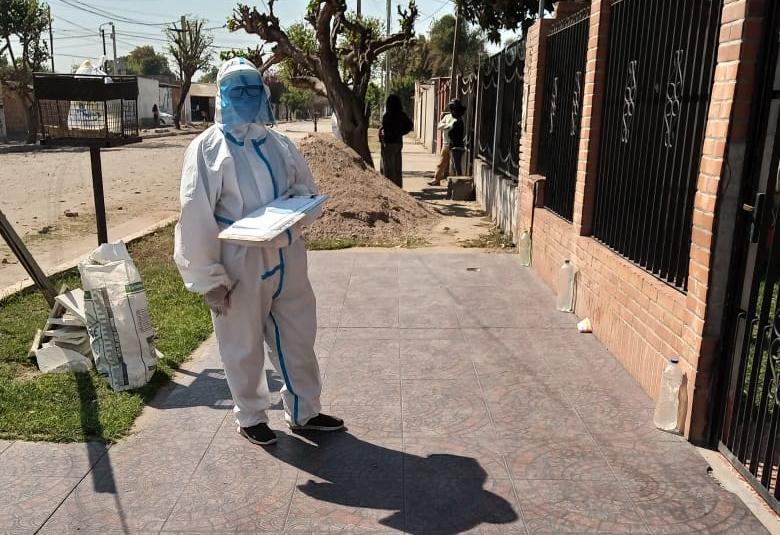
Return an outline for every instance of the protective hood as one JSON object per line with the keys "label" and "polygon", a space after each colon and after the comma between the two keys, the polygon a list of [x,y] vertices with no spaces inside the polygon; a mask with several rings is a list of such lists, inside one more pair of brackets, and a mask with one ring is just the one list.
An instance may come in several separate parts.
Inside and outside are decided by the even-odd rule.
{"label": "protective hood", "polygon": [[275,123],[270,104],[267,89],[257,68],[248,59],[237,57],[223,63],[218,72],[216,81],[217,85],[215,121],[223,130],[235,135],[246,130],[246,126],[253,123],[263,125]]}

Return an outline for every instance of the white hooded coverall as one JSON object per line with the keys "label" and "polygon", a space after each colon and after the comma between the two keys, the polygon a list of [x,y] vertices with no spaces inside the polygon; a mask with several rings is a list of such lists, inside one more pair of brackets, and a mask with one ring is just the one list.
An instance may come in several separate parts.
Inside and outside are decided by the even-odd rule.
{"label": "white hooded coverall", "polygon": [[[287,137],[266,127],[265,122],[272,121],[266,95],[261,111],[253,122],[246,123],[229,116],[230,101],[224,90],[239,77],[260,78],[254,66],[242,57],[224,63],[218,74],[215,124],[192,141],[184,157],[180,192],[181,214],[176,228],[175,260],[188,290],[202,294],[222,285],[233,288],[227,313],[212,317],[227,381],[234,400],[234,412],[239,426],[247,427],[266,422],[270,399],[264,372],[265,341],[273,365],[283,379],[282,397],[288,424],[303,425],[320,412],[321,379],[314,348],[317,321],[315,297],[307,275],[307,254],[298,226],[278,237],[272,247],[248,247],[222,242],[216,235],[228,225],[278,197],[288,194],[316,194],[317,190],[311,172],[299,151]],[[318,213],[301,222],[310,223]]]}

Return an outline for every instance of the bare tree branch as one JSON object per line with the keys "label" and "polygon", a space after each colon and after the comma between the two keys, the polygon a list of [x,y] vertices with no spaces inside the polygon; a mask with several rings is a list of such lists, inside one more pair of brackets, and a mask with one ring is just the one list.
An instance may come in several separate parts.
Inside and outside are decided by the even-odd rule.
{"label": "bare tree branch", "polygon": [[319,62],[315,55],[309,54],[295,46],[289,39],[286,33],[281,27],[280,21],[273,11],[275,0],[268,0],[268,13],[260,13],[255,6],[251,8],[244,4],[239,4],[233,11],[233,17],[228,23],[228,27],[232,32],[242,28],[246,33],[257,35],[265,41],[275,43],[273,54],[281,54],[307,66],[311,70],[317,72],[319,68]]}

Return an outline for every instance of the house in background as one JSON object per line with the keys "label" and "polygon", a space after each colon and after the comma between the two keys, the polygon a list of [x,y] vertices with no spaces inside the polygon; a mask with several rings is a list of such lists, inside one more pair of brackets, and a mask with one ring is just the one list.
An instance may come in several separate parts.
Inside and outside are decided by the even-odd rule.
{"label": "house in background", "polygon": [[213,122],[214,118],[216,91],[216,84],[208,83],[192,83],[189,93],[189,103],[191,112],[187,115],[194,122],[203,122],[201,121]]}

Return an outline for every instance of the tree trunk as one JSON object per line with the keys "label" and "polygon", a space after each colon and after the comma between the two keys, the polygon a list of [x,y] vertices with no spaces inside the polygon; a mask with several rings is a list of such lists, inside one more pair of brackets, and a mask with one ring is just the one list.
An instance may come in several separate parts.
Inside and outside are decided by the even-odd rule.
{"label": "tree trunk", "polygon": [[181,87],[181,92],[174,116],[174,124],[176,129],[181,129],[181,112],[184,104],[186,100],[188,94],[191,87],[191,76],[190,78],[186,78]]}
{"label": "tree trunk", "polygon": [[364,109],[364,103],[359,101],[347,88],[348,95],[339,95],[336,91],[332,91],[330,101],[338,120],[339,130],[344,143],[353,149],[369,166],[374,167],[374,163],[367,140],[369,121]]}
{"label": "tree trunk", "polygon": [[33,102],[28,102],[26,98],[23,97],[21,101],[25,103],[25,118],[27,134],[26,135],[26,144],[35,144],[37,140],[38,128],[38,123],[37,110]]}

